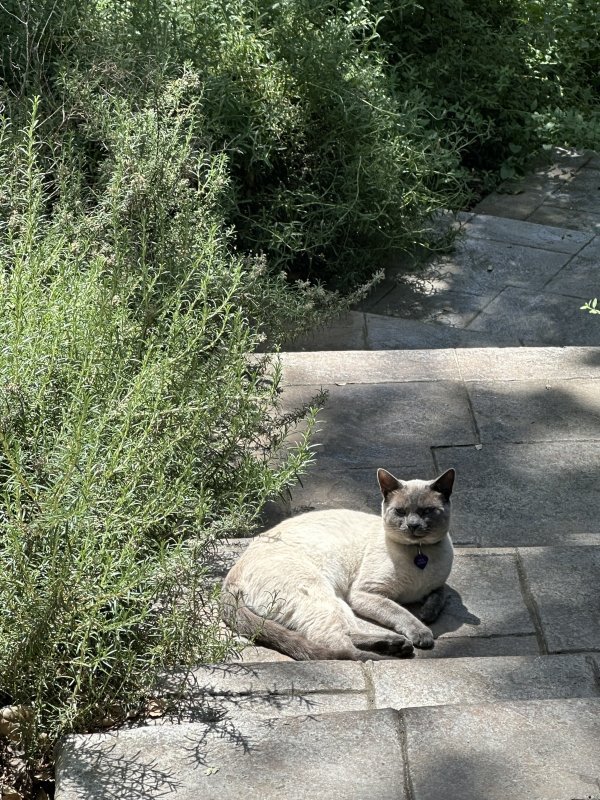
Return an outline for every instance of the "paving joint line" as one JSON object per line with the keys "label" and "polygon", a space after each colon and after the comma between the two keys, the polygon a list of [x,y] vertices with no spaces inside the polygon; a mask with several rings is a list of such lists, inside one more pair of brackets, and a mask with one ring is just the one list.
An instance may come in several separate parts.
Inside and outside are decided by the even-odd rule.
{"label": "paving joint line", "polygon": [[549,655],[549,649],[545,638],[540,614],[538,606],[528,582],[526,570],[518,547],[515,552],[515,560],[518,578],[522,596],[526,607],[530,615],[534,628],[538,646],[542,655]]}
{"label": "paving joint line", "polygon": [[[493,633],[470,636],[441,636],[437,637],[436,641],[453,642],[470,642],[484,640],[500,640],[510,638],[530,638],[533,634],[530,632],[515,632],[511,633]],[[519,654],[508,656],[498,655],[500,656],[443,656],[438,658],[432,657],[422,659],[414,663],[420,663],[421,660],[434,662],[446,658],[454,660],[458,658],[470,659],[474,657],[485,658],[495,658],[512,657],[535,658],[540,657],[540,655],[555,655],[550,653],[546,654]],[[580,651],[589,653],[591,651]],[[576,651],[566,651],[572,653]]]}
{"label": "paving joint line", "polygon": [[[517,289],[523,291],[532,293],[541,292],[558,297],[571,299],[581,301],[583,297],[550,290],[551,291],[545,291],[543,287],[539,289],[511,283],[507,283],[502,292],[509,288]],[[557,347],[570,346],[568,345],[540,345],[544,347]],[[571,346],[586,346],[584,345],[570,345]],[[553,281],[553,278],[549,279]]]}
{"label": "paving joint line", "polygon": [[372,671],[372,666],[367,662],[358,662],[360,668],[362,673],[365,684],[365,689],[363,690],[366,696],[367,704],[367,710],[372,710],[376,709],[375,690],[375,686]]}
{"label": "paving joint line", "polygon": [[368,326],[366,314],[363,310],[362,315],[362,331],[361,331],[363,343],[364,343],[365,350],[369,350],[368,335]]}
{"label": "paving joint line", "polygon": [[460,361],[458,357],[457,348],[453,348],[453,353],[455,364],[459,378],[462,383],[466,384],[466,383],[461,366]]}
{"label": "paving joint line", "polygon": [[462,381],[465,391],[467,399],[467,404],[473,427],[477,441],[477,445],[483,445],[480,429],[476,418],[475,411],[472,400],[469,390],[468,384],[464,381]]}
{"label": "paving joint line", "polygon": [[[264,699],[280,697],[301,697],[305,695],[362,695],[366,693],[367,689],[310,689],[298,690],[293,686],[280,690],[276,688],[272,689],[262,689],[252,690],[252,689],[237,691],[206,692],[202,697],[206,696],[226,699],[238,697],[259,697]],[[288,662],[279,662],[282,663],[290,663]]]}
{"label": "paving joint line", "polygon": [[583,658],[590,668],[594,681],[596,690],[600,695],[600,664],[594,655],[587,655]]}
{"label": "paving joint line", "polygon": [[478,310],[475,315],[467,324],[462,330],[478,333],[480,331],[473,331],[469,326],[478,319],[491,304],[496,300],[497,300],[507,287],[505,286],[492,296],[489,301]]}
{"label": "paving joint line", "polygon": [[438,464],[435,454],[433,446],[429,446],[429,450],[431,457],[433,466],[433,470],[434,476],[435,476],[439,475],[441,471]]}
{"label": "paving joint line", "polygon": [[405,800],[415,800],[415,796],[413,783],[410,771],[410,766],[408,750],[408,741],[405,716],[404,715],[404,710],[397,711],[397,729],[398,737],[404,769],[404,782]]}
{"label": "paving joint line", "polygon": [[591,238],[584,244],[574,253],[570,256],[568,260],[560,267],[558,271],[543,284],[542,291],[548,286],[550,282],[556,278],[570,265],[574,258],[575,258],[592,242],[596,235],[591,234]]}
{"label": "paving joint line", "polygon": [[[505,239],[497,239],[492,237],[471,235],[471,238],[480,241],[486,241],[503,244],[515,247],[521,247],[529,249],[538,250],[548,253],[554,253],[569,256],[568,263],[574,255],[578,253],[591,242],[591,239],[587,242],[575,253],[546,247],[536,244],[526,244]],[[571,231],[575,233],[586,233],[581,231],[577,231],[573,229],[563,228],[556,226],[546,225],[541,223],[529,222],[529,224],[545,228],[550,227],[554,227],[560,230]],[[500,219],[511,219],[503,217],[496,217]],[[515,221],[522,221],[527,222],[527,220],[512,220]],[[593,238],[595,234],[587,234]],[[564,265],[559,269],[564,269]]]}

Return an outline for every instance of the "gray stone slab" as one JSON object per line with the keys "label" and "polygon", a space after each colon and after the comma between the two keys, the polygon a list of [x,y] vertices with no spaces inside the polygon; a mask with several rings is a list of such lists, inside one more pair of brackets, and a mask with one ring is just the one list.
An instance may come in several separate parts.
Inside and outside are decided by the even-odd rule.
{"label": "gray stone slab", "polygon": [[311,353],[281,353],[284,385],[308,385],[334,384],[339,385],[359,383],[386,383],[447,380],[459,380],[459,375],[454,354],[423,349],[406,352],[390,352],[383,350],[372,352],[348,352],[344,353],[328,351]]}
{"label": "gray stone slab", "polygon": [[548,379],[544,381],[472,382],[468,386],[473,410],[483,443],[498,442],[528,442],[578,440],[600,440],[600,380],[573,379],[569,380]]}
{"label": "gray stone slab", "polygon": [[508,635],[502,636],[441,636],[436,639],[435,647],[430,650],[416,650],[415,655],[420,660],[427,659],[472,658],[487,657],[533,655],[540,655],[540,648],[536,636],[532,634],[530,635],[512,636]]}
{"label": "gray stone slab", "polygon": [[[267,693],[259,693],[248,695],[205,695],[183,700],[174,714],[151,720],[151,724],[166,725],[175,723],[210,722],[217,720],[225,727],[242,729],[255,720],[268,720],[298,716],[365,711],[370,707],[366,692],[296,692],[287,694]],[[278,662],[279,667],[293,666],[296,662]]]}
{"label": "gray stone slab", "polygon": [[407,276],[404,282],[413,284],[424,293],[434,291],[443,296],[444,292],[460,292],[492,298],[507,285],[540,290],[569,261],[570,255],[521,245],[466,236],[458,240],[453,254],[438,258],[417,276]]}
{"label": "gray stone slab", "polygon": [[547,284],[546,290],[582,298],[584,301],[596,297],[600,297],[600,237],[594,237],[592,241],[585,247]]}
{"label": "gray stone slab", "polygon": [[473,209],[478,213],[521,220],[526,220],[541,205],[548,193],[542,190],[530,189],[526,191],[522,190],[514,193],[501,193],[495,192],[482,199]]}
{"label": "gray stone slab", "polygon": [[164,685],[179,689],[189,696],[211,694],[234,694],[238,695],[257,694],[293,695],[320,692],[363,692],[366,688],[365,679],[359,663],[349,662],[294,662],[288,663],[269,663],[249,665],[241,664],[228,664],[202,665],[183,675],[174,674],[166,678]]}
{"label": "gray stone slab", "polygon": [[564,544],[569,542],[570,537],[581,533],[600,534],[600,494],[597,489],[600,472],[600,450],[595,442],[565,442],[552,443],[516,444],[484,444],[480,451],[472,447],[439,449],[434,452],[440,470],[456,467],[457,479],[453,496],[453,534],[455,539],[465,536],[478,537],[480,543],[487,546]]}
{"label": "gray stone slab", "polygon": [[530,222],[480,214],[474,216],[466,226],[466,234],[469,236],[517,244],[565,253],[575,254],[586,244],[590,241],[592,235],[560,227],[536,224]]}
{"label": "gray stone slab", "polygon": [[308,797],[325,800],[335,797],[341,800],[401,800],[405,799],[403,762],[400,748],[397,711],[386,710],[304,717],[261,722],[248,722],[240,729],[198,724],[155,727],[121,732],[117,735],[70,736],[63,745],[58,759],[56,800],[96,800],[113,797],[123,800],[150,800],[167,796],[182,800],[281,800],[304,800]]}
{"label": "gray stone slab", "polygon": [[524,346],[600,346],[600,327],[596,317],[580,311],[581,299],[548,292],[533,292],[514,287],[508,287],[493,300],[469,326],[469,330],[510,334],[516,335]]}
{"label": "gray stone slab", "polygon": [[[276,718],[367,710],[370,706],[367,693],[350,691],[324,692],[295,691],[286,693],[270,692],[265,691],[248,694],[224,694],[196,693],[178,697],[160,698],[158,702],[166,704],[162,713],[155,711],[152,716],[146,720],[146,725],[163,726],[201,722],[206,723],[218,722],[221,730],[232,729],[242,730],[256,720],[270,720]],[[283,667],[292,666],[297,662],[289,661],[268,665]]]}
{"label": "gray stone slab", "polygon": [[595,212],[576,209],[554,207],[547,201],[541,205],[526,218],[529,222],[547,225],[553,225],[594,234],[600,234],[600,212]]}
{"label": "gray stone slab", "polygon": [[520,347],[516,348],[465,349],[456,352],[456,357],[462,379],[466,381],[499,381],[544,380],[600,377],[600,347]]}
{"label": "gray stone slab", "polygon": [[[381,495],[376,478],[376,468],[359,469],[319,468],[320,461],[317,456],[317,466],[302,478],[302,483],[292,488],[292,512],[296,514],[312,510],[320,510],[330,508],[347,508],[364,512],[380,513],[381,503]],[[379,464],[398,477],[408,479],[414,478],[433,479],[437,474],[430,451],[426,448],[416,451],[403,450],[403,462],[391,461]]]}
{"label": "gray stone slab", "polygon": [[470,331],[443,324],[422,322],[422,321],[370,314],[366,314],[367,340],[369,346],[372,350],[397,348],[405,351],[409,350],[461,348],[479,348],[502,347],[519,345],[518,339],[509,332],[503,332],[497,335],[493,332],[485,333]]}
{"label": "gray stone slab", "polygon": [[555,206],[588,211],[597,213],[600,206],[600,170],[587,167],[576,172],[572,179],[557,189],[552,193],[550,202]]}
{"label": "gray stone slab", "polygon": [[411,709],[401,712],[405,724],[406,746],[410,767],[410,783],[413,800],[523,800],[571,800],[598,796],[600,721],[600,698],[569,699],[502,702],[493,704],[437,707]]}
{"label": "gray stone slab", "polygon": [[373,313],[405,319],[419,320],[427,323],[436,322],[451,327],[464,328],[481,310],[492,299],[490,294],[481,295],[473,293],[454,291],[425,283],[411,278],[405,278],[377,304],[372,309]]}
{"label": "gray stone slab", "polygon": [[366,344],[364,318],[362,312],[351,311],[323,326],[318,327],[311,333],[301,337],[289,338],[284,344],[284,350],[291,352],[304,351],[339,350],[367,350]]}
{"label": "gray stone slab", "polygon": [[392,707],[398,709],[411,707],[469,703],[486,703],[501,700],[525,700],[576,697],[597,697],[599,693],[590,656],[574,655],[522,656],[487,658],[455,658],[441,662],[436,659],[404,661],[383,661],[370,664],[375,696],[375,707],[380,708]]}
{"label": "gray stone slab", "polygon": [[515,552],[492,552],[466,548],[456,552],[454,563],[448,583],[448,600],[439,618],[431,627],[436,636],[453,637],[477,637],[531,635],[535,634],[534,625],[521,593]]}
{"label": "gray stone slab", "polygon": [[600,650],[600,545],[586,547],[554,547],[524,548],[519,551],[528,583],[539,613],[545,639],[550,653],[578,650]]}
{"label": "gray stone slab", "polygon": [[[476,442],[465,386],[461,382],[446,381],[424,382],[325,386],[329,397],[318,417],[319,432],[314,435],[313,444],[318,448],[317,467],[378,467],[382,465],[404,463],[406,453],[411,460],[414,453],[423,453],[432,445]],[[314,394],[315,387],[290,387],[285,391],[286,403],[292,407],[296,406],[307,396]]]}

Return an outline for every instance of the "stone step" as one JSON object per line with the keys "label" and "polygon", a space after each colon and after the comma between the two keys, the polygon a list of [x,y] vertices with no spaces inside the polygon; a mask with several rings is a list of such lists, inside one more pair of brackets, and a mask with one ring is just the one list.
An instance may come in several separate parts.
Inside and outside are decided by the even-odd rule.
{"label": "stone step", "polygon": [[57,764],[56,800],[86,800],[90,798],[118,798],[122,800],[153,800],[165,797],[181,800],[257,800],[329,800],[333,797],[343,800],[396,800],[404,798],[404,765],[402,759],[398,713],[391,710],[314,715],[307,711],[305,716],[270,720],[246,720],[244,724],[233,726],[219,722],[145,728],[104,735],[69,737],[62,747]]}
{"label": "stone step", "polygon": [[597,798],[599,793],[600,735],[600,699],[578,699],[545,700],[409,709],[401,713],[407,761],[407,800],[524,800],[571,800]]}
{"label": "stone step", "polygon": [[600,380],[600,346],[571,347],[501,348],[443,350],[427,348],[406,351],[399,349],[342,353],[324,350],[312,353],[286,351],[279,355],[283,369],[283,382],[285,386],[316,386],[329,384],[398,383],[421,381],[458,380],[465,382],[494,381],[510,382],[514,381],[590,379]]}
{"label": "stone step", "polygon": [[[435,256],[425,265],[410,268],[404,263],[389,268],[384,282],[354,310],[310,335],[288,343],[286,349],[291,351],[483,348],[487,347],[569,345],[600,346],[600,327],[591,316],[580,311],[581,304],[598,294],[597,268],[600,245],[600,229],[581,230],[485,213],[464,215],[461,232],[451,253]],[[600,171],[586,168],[577,177],[583,187],[594,184]]]}
{"label": "stone step", "polygon": [[480,546],[574,544],[581,534],[600,535],[600,497],[595,476],[600,473],[600,347],[554,347],[356,352],[282,353],[284,383],[283,406],[286,411],[310,400],[323,388],[327,393],[313,438],[315,461],[306,477],[292,490],[291,511],[336,507],[378,511],[380,496],[374,470],[382,466],[401,478],[432,478],[448,466],[458,469],[453,504],[453,536],[456,543]]}
{"label": "stone step", "polygon": [[319,354],[323,351],[402,350],[507,347],[521,345],[518,338],[508,330],[501,333],[473,331],[444,324],[440,322],[403,318],[398,315],[350,311],[310,334],[285,342],[286,352],[303,352]]}
{"label": "stone step", "polygon": [[224,725],[219,721],[150,727],[111,734],[68,737],[60,750],[57,766],[56,800],[80,800],[91,797],[117,797],[121,800],[150,800],[168,795],[179,800],[277,800],[336,799],[343,800],[479,800],[550,800],[597,796],[600,729],[600,698],[572,698],[410,708],[399,711],[389,709],[306,715],[266,720],[246,719],[238,725]]}
{"label": "stone step", "polygon": [[421,706],[578,697],[600,697],[600,652],[537,656],[511,656],[440,659],[396,659],[363,663],[340,661],[203,665],[184,675],[172,675],[165,679],[161,693],[185,698],[186,719],[229,716],[233,721],[248,717],[268,717],[392,707],[398,709]]}

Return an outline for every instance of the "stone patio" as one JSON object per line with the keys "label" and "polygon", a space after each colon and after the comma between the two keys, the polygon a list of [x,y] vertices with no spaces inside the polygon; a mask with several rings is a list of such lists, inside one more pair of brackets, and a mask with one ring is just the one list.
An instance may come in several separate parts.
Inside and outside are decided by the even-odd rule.
{"label": "stone patio", "polygon": [[[437,646],[411,660],[376,662],[297,662],[263,648],[248,646],[237,663],[198,667],[191,676],[166,676],[164,691],[184,694],[178,718],[159,717],[144,727],[109,734],[71,737],[62,746],[57,769],[57,800],[174,798],[192,800],[313,800],[570,800],[600,796],[600,320],[579,310],[583,302],[600,294],[600,157],[557,150],[554,164],[485,199],[470,213],[456,217],[462,233],[452,254],[441,256],[415,273],[398,264],[361,307],[283,352],[283,406],[292,408],[325,389],[328,396],[318,416],[314,464],[287,501],[272,505],[270,520],[316,508],[345,507],[378,512],[380,497],[374,472],[381,465],[402,478],[431,478],[452,465],[457,471],[451,530],[456,549],[447,605],[433,628]],[[247,544],[243,539],[222,544],[211,579],[219,580]]]}

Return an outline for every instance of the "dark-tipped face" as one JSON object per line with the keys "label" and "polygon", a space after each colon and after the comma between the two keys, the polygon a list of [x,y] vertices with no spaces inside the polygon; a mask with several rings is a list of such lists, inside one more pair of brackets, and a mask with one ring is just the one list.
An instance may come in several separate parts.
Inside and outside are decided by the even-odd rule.
{"label": "dark-tipped face", "polygon": [[450,470],[432,481],[416,480],[400,481],[385,470],[379,469],[378,479],[383,496],[382,513],[386,534],[395,541],[404,544],[433,544],[439,542],[448,532],[450,520],[450,499],[454,478],[454,470]]}

